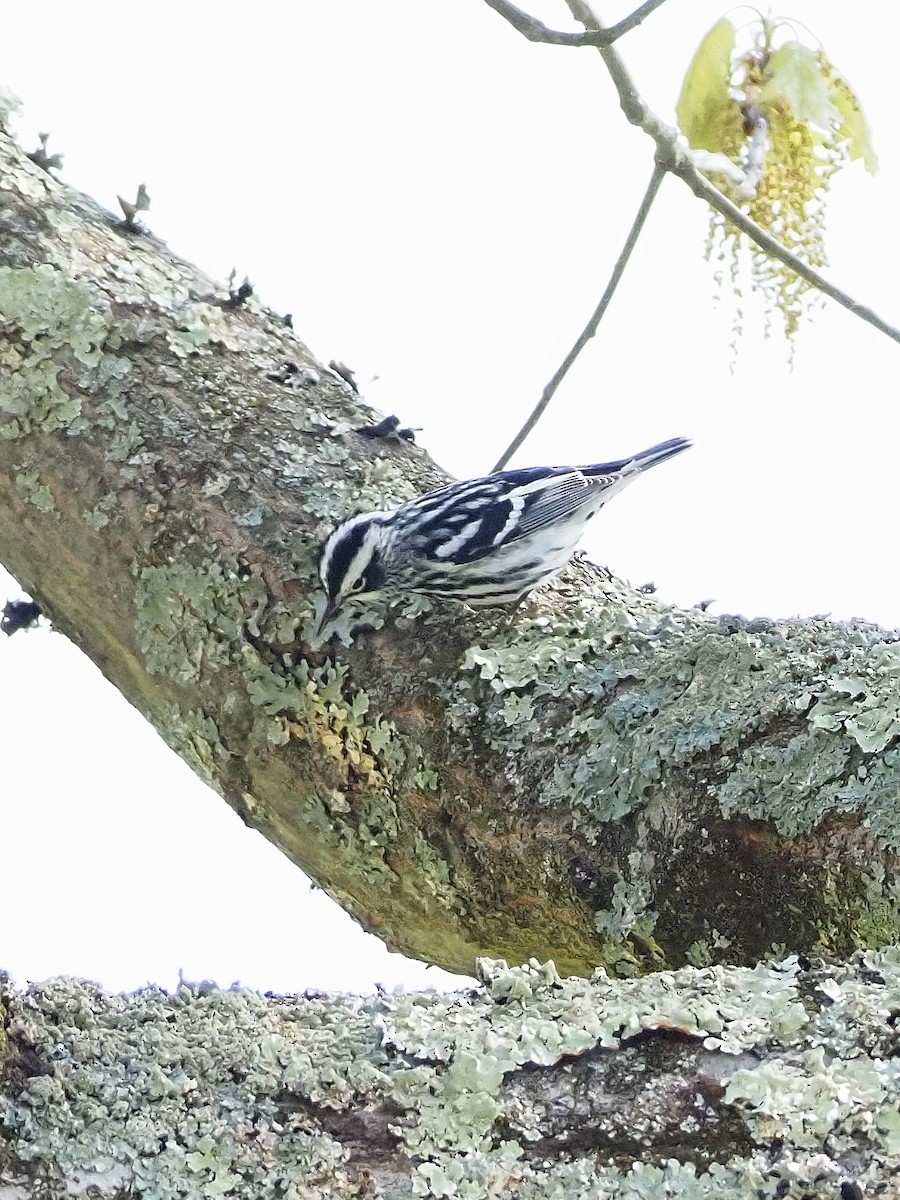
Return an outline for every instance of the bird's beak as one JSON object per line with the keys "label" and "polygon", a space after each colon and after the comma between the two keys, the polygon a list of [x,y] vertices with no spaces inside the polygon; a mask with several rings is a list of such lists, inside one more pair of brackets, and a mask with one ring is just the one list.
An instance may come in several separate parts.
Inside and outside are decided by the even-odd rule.
{"label": "bird's beak", "polygon": [[324,609],[315,629],[315,635],[317,639],[320,638],[323,632],[336,614],[339,608],[339,601],[335,598],[328,598]]}

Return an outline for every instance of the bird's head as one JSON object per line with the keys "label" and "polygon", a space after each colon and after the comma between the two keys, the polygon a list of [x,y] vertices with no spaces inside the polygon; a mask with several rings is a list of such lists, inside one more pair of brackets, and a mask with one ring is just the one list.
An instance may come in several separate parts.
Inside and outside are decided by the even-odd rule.
{"label": "bird's head", "polygon": [[342,523],[331,535],[324,546],[320,562],[319,571],[326,595],[326,605],[318,626],[320,634],[349,598],[372,598],[384,592],[387,581],[383,552],[385,548],[384,512],[370,512],[355,516]]}

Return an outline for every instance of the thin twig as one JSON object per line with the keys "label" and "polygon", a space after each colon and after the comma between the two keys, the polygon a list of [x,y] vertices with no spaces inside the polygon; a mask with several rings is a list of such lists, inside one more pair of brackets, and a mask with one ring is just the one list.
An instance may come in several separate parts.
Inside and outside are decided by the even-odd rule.
{"label": "thin twig", "polygon": [[505,0],[486,0],[487,4],[502,15],[528,39],[570,45],[595,44],[617,90],[620,106],[627,120],[649,134],[656,146],[656,167],[642,205],[600,304],[577,342],[546,388],[533,412],[493,469],[502,469],[535,426],[574,361],[594,333],[616,287],[662,179],[667,171],[682,180],[694,194],[708,203],[768,255],[780,261],[810,285],[899,344],[900,330],[880,317],[869,307],[861,304],[797,256],[755,222],[717,188],[694,163],[691,151],[680,143],[678,131],[665,124],[643,101],[624,63],[612,45],[611,33],[621,36],[659,6],[662,0],[644,4],[615,26],[603,29],[587,0],[564,0],[573,16],[585,26],[585,32],[593,41],[574,41],[572,35],[553,32]]}
{"label": "thin twig", "polygon": [[603,30],[595,31],[601,34],[605,33],[609,39],[606,44],[611,44],[626,33],[640,25],[643,20],[663,4],[666,0],[647,0],[640,5],[633,12],[615,24]]}
{"label": "thin twig", "polygon": [[536,19],[506,0],[485,0],[489,7],[493,9],[520,33],[530,41],[550,44],[571,46],[596,45],[596,43],[586,40],[586,32],[577,33],[552,30]]}
{"label": "thin twig", "polygon": [[666,0],[647,0],[630,14],[614,25],[604,28],[590,28],[579,33],[553,30],[508,0],[484,0],[487,4],[530,41],[556,45],[606,47],[641,24],[646,17],[663,4]]}
{"label": "thin twig", "polygon": [[492,469],[496,471],[502,470],[527,437],[545,411],[556,391],[585,346],[594,336],[622,277],[667,170],[665,166],[657,162],[634,220],[599,303],[581,334],[545,388],[537,404],[525,423]]}
{"label": "thin twig", "polygon": [[[784,264],[806,282],[896,342],[900,342],[900,330],[887,322],[867,306],[862,305],[791,251],[754,221],[718,189],[694,164],[690,152],[679,143],[677,130],[670,128],[647,107],[616,50],[609,46],[599,49],[618,93],[621,108],[627,119],[645,131],[655,141],[658,161],[687,185],[691,191],[723,215],[766,253]],[[590,11],[582,0],[566,0],[571,12],[583,21]]]}
{"label": "thin twig", "polygon": [[[900,342],[900,330],[886,322],[868,307],[859,303],[798,257],[756,223],[712,184],[693,164],[690,153],[679,144],[677,131],[667,126],[647,107],[616,50],[610,46],[598,48],[618,93],[621,108],[627,119],[641,128],[653,138],[657,148],[657,161],[664,163],[667,169],[685,182],[690,189],[733,223],[765,252],[786,265],[805,281],[858,317],[895,341]],[[572,15],[590,28],[600,23],[585,0],[565,0]]]}

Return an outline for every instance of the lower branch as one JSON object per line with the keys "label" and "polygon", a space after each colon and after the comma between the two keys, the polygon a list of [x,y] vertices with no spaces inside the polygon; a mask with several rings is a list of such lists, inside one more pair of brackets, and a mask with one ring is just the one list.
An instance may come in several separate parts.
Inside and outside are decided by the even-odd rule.
{"label": "lower branch", "polygon": [[242,990],[187,986],[170,996],[156,988],[110,998],[91,984],[58,981],[0,995],[0,1194],[54,1200],[82,1193],[103,1199],[226,1196],[264,1200],[387,1197],[508,1197],[532,1200],[689,1196],[698,1200],[742,1200],[798,1194],[809,1200],[878,1194],[900,1171],[900,1076],[893,1066],[900,955],[894,950],[855,958],[850,965],[801,967],[795,959],[764,967],[695,969],[625,981],[560,979],[551,963],[510,969],[502,962],[482,961],[480,988],[463,994],[273,997]]}

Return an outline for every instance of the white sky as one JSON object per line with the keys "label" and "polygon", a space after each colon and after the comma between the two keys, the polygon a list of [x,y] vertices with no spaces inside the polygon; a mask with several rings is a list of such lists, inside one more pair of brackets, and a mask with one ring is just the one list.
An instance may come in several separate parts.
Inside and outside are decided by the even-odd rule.
{"label": "white sky", "polygon": [[[134,4],[46,1],[4,10],[0,79],[25,101],[21,138],[30,149],[39,130],[51,130],[50,150],[65,153],[64,178],[109,206],[147,182],[152,230],[214,277],[249,274],[265,304],[293,314],[296,331],[323,361],[335,356],[353,366],[375,406],[423,429],[418,440],[456,476],[486,472],[521,423],[596,303],[652,169],[651,146],[620,115],[599,58],[592,51],[529,45],[478,0],[300,0],[296,4]],[[752,320],[731,374],[730,309],[714,306],[710,268],[702,257],[706,212],[681,185],[668,179],[607,320],[516,463],[603,460],[681,433],[695,437],[696,448],[624,494],[595,523],[585,544],[593,557],[680,604],[714,597],[718,612],[857,615],[900,625],[895,524],[898,492],[898,346],[829,304],[801,332],[792,374],[782,340],[762,341]],[[177,974],[277,989],[443,984],[446,976],[387,954],[201,784],[79,653],[59,635],[43,631],[0,641],[0,724],[3,752],[4,889],[20,915],[3,923],[0,964],[22,982],[58,973],[88,976],[113,987],[176,983]],[[897,325],[899,159],[896,132],[896,63],[900,10],[873,0],[852,7],[827,0],[793,0],[784,13],[809,26],[859,93],[871,121],[883,168],[873,182],[858,165],[834,186],[830,222],[831,277]],[[690,54],[724,8],[710,0],[672,0],[619,45],[647,101],[669,120]],[[531,11],[565,28],[565,6],[545,0]],[[599,7],[610,23],[631,6]]]}

